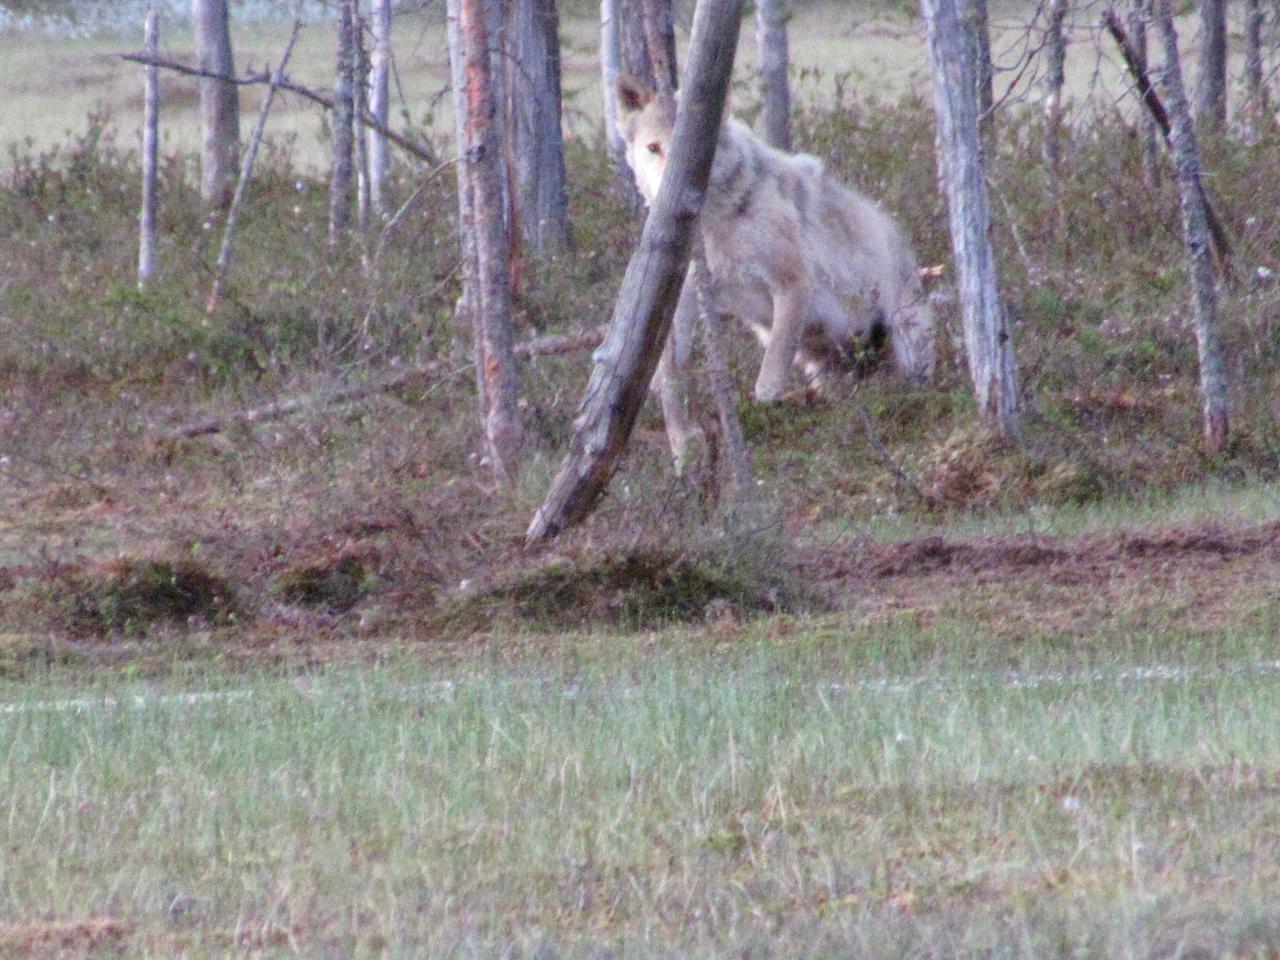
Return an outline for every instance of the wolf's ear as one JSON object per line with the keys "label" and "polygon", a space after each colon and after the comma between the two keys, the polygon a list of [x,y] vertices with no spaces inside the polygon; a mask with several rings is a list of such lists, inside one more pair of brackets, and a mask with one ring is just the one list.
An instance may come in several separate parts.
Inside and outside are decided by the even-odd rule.
{"label": "wolf's ear", "polygon": [[623,116],[641,111],[652,101],[654,95],[641,82],[625,74],[618,74],[614,81],[618,113]]}

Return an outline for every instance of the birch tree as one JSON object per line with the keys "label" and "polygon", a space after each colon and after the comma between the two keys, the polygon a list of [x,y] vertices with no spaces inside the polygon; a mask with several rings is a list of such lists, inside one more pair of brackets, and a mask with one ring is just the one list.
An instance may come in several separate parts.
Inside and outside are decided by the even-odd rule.
{"label": "birch tree", "polygon": [[990,211],[979,128],[978,71],[970,32],[962,26],[963,0],[921,0],[927,30],[938,128],[937,145],[939,176],[948,200],[951,238],[957,272],[966,353],[980,417],[1003,437],[1010,437],[1018,430],[1019,392],[1010,325],[1000,297]]}
{"label": "birch tree", "polygon": [[[204,76],[199,82],[201,126],[201,197],[204,204],[212,209],[223,210],[229,205],[237,178],[239,155],[239,99],[237,85],[230,80]],[[235,71],[229,23],[228,0],[192,0],[192,12],[198,65],[201,70],[222,77],[234,77]]]}
{"label": "birch tree", "polygon": [[[389,120],[389,82],[391,62],[392,0],[372,0],[371,23],[372,42],[368,96],[368,108],[371,115],[385,127]],[[385,191],[385,182],[389,166],[389,152],[386,138],[376,130],[369,128],[365,131],[367,145],[369,176],[369,200],[373,209],[379,216],[386,217],[388,213]]]}
{"label": "birch tree", "polygon": [[1061,205],[1061,150],[1062,102],[1065,80],[1066,41],[1064,34],[1064,25],[1069,9],[1067,0],[1050,0],[1045,42],[1048,60],[1045,81],[1045,136],[1043,148],[1043,157],[1051,195],[1056,209],[1055,225],[1058,232],[1062,232],[1065,218]]}
{"label": "birch tree", "polygon": [[506,35],[510,49],[510,68],[505,71],[510,152],[514,161],[515,193],[524,240],[529,249],[540,255],[569,248],[571,241],[567,196],[567,179],[563,149],[561,77],[558,15],[555,0],[509,0]]}
{"label": "birch tree", "polygon": [[1196,117],[1203,131],[1225,129],[1227,114],[1227,17],[1226,0],[1200,0],[1200,53],[1196,100]]}
{"label": "birch tree", "polygon": [[1193,320],[1198,346],[1204,444],[1207,453],[1214,455],[1224,450],[1229,437],[1229,410],[1225,369],[1222,353],[1208,221],[1201,179],[1201,165],[1197,141],[1184,84],[1170,0],[1154,0],[1154,24],[1163,47],[1164,61],[1159,80],[1168,109],[1173,169],[1179,191],[1181,217],[1188,273],[1193,295]]}
{"label": "birch tree", "polygon": [[756,26],[762,91],[764,136],[770,144],[782,150],[791,150],[790,122],[789,61],[787,26],[788,13],[786,0],[756,0]]}
{"label": "birch tree", "polygon": [[460,216],[464,259],[464,309],[472,325],[487,459],[494,478],[510,482],[514,477],[524,437],[518,407],[518,384],[515,366],[512,321],[511,235],[506,210],[504,150],[489,32],[498,0],[449,0],[452,74],[463,81],[461,95],[454,98],[461,108],[456,117],[458,139]]}
{"label": "birch tree", "polygon": [[331,162],[328,235],[331,244],[335,242],[350,229],[355,184],[354,175],[354,62],[356,18],[355,0],[338,0],[336,15],[336,62],[335,66],[334,107],[331,119]]}
{"label": "birch tree", "polygon": [[605,341],[597,351],[568,453],[527,533],[528,542],[546,541],[585,518],[595,506],[621,460],[666,339],[683,283],[697,222],[708,183],[729,85],[742,11],[742,0],[700,0],[696,11],[684,94],[679,108],[668,166],[646,222],[639,246],[626,271]]}
{"label": "birch tree", "polygon": [[[1146,74],[1148,67],[1147,25],[1151,18],[1151,0],[1134,0],[1128,16],[1129,32],[1134,52],[1136,72],[1141,76]],[[1144,180],[1149,187],[1156,187],[1160,184],[1159,140],[1161,133],[1156,122],[1144,108],[1140,113],[1139,123],[1142,136],[1142,165]]]}
{"label": "birch tree", "polygon": [[957,0],[960,20],[971,47],[971,56],[974,67],[974,83],[977,94],[978,121],[983,140],[989,140],[992,132],[994,119],[994,71],[991,51],[989,14],[987,0]]}
{"label": "birch tree", "polygon": [[[160,95],[158,69],[153,63],[144,69],[144,118],[142,140],[142,198],[140,214],[138,276],[137,283],[140,290],[146,290],[153,275],[156,246],[158,131],[159,99]],[[158,56],[158,17],[154,0],[150,0],[145,19],[144,35],[147,54],[153,59]]]}
{"label": "birch tree", "polygon": [[1251,135],[1256,137],[1260,122],[1269,112],[1269,102],[1264,74],[1263,44],[1262,40],[1265,17],[1260,0],[1246,0],[1245,27],[1245,51],[1246,123]]}

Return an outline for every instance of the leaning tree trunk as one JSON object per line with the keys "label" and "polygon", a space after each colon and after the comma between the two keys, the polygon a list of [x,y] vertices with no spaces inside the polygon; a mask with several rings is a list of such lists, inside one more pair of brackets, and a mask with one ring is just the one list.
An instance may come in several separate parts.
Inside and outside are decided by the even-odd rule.
{"label": "leaning tree trunk", "polygon": [[756,0],[756,22],[763,105],[763,121],[765,138],[772,145],[782,150],[791,150],[790,123],[789,62],[787,26],[788,13],[786,0]]}
{"label": "leaning tree trunk", "polygon": [[596,351],[594,366],[581,406],[569,452],[528,530],[528,542],[547,540],[586,517],[598,501],[623,454],[664,345],[683,282],[698,217],[707,188],[730,81],[743,0],[700,0],[695,16],[688,69],[666,173],[645,225],[640,244],[626,271],[605,343]]}
{"label": "leaning tree trunk", "polygon": [[330,243],[334,243],[349,230],[355,189],[353,148],[354,118],[354,64],[356,12],[354,8],[356,0],[338,0],[336,27],[336,72],[333,98],[335,106],[332,116],[330,195],[328,236]]}
{"label": "leaning tree trunk", "polygon": [[1204,441],[1206,450],[1212,456],[1225,449],[1229,434],[1229,410],[1225,372],[1220,336],[1208,221],[1201,182],[1201,166],[1196,136],[1184,87],[1170,0],[1155,0],[1155,25],[1164,49],[1165,61],[1160,80],[1168,106],[1173,167],[1179,190],[1181,214],[1189,275],[1193,290],[1193,313],[1199,356]]}
{"label": "leaning tree trunk", "polygon": [[[239,154],[239,99],[237,85],[230,80],[205,77],[199,81],[200,108],[202,129],[201,144],[201,199],[207,207],[223,211],[230,203],[237,177]],[[228,0],[192,0],[192,12],[198,65],[201,70],[229,78],[235,74],[229,23]]]}
{"label": "leaning tree trunk", "polygon": [[[153,64],[145,67],[144,92],[144,118],[142,140],[142,197],[140,219],[137,285],[140,290],[145,290],[153,277],[156,246],[157,180],[159,92],[158,68]],[[158,55],[158,17],[154,0],[150,1],[146,14],[144,33],[148,57],[154,60]]]}
{"label": "leaning tree trunk", "polygon": [[567,181],[563,147],[560,51],[556,0],[509,0],[507,32],[511,49],[511,65],[505,72],[512,153],[515,166],[515,198],[526,245],[538,256],[568,249],[572,241],[568,216]]}
{"label": "leaning tree trunk", "polygon": [[1019,407],[1018,383],[1009,321],[1000,299],[988,193],[983,166],[973,48],[962,25],[962,0],[921,0],[928,33],[938,127],[938,171],[948,199],[952,244],[956,263],[966,351],[980,416],[1004,438],[1017,431]]}
{"label": "leaning tree trunk", "polygon": [[451,0],[450,7],[458,13],[451,56],[455,75],[463,74],[462,111],[457,118],[458,146],[462,228],[464,256],[471,257],[464,274],[464,302],[473,326],[487,456],[495,478],[509,482],[514,479],[523,437],[518,405],[518,388],[513,345],[511,254],[512,242],[506,210],[505,165],[497,86],[493,76],[489,28],[498,0]]}
{"label": "leaning tree trunk", "polygon": [[[371,16],[372,47],[367,99],[369,112],[384,127],[389,119],[389,82],[391,62],[391,0],[373,0]],[[389,152],[386,138],[370,127],[365,133],[369,172],[369,201],[375,213],[384,218],[389,215],[385,193],[385,184],[389,163]]]}
{"label": "leaning tree trunk", "polygon": [[1225,130],[1227,115],[1227,17],[1226,0],[1200,0],[1201,42],[1196,101],[1196,118],[1203,132]]}
{"label": "leaning tree trunk", "polygon": [[1061,202],[1061,136],[1066,46],[1064,23],[1069,10],[1068,0],[1051,0],[1045,41],[1048,60],[1045,79],[1045,134],[1043,156],[1049,188],[1055,211],[1055,230],[1061,236],[1065,226],[1065,217]]}
{"label": "leaning tree trunk", "polygon": [[[1159,141],[1162,132],[1148,110],[1140,108],[1140,127],[1142,134],[1142,165],[1144,180],[1149,187],[1156,187],[1160,184]],[[1148,72],[1148,60],[1147,25],[1151,18],[1151,0],[1134,0],[1128,19],[1129,31],[1134,52],[1136,72],[1141,76]],[[1143,96],[1139,90],[1139,100]]]}

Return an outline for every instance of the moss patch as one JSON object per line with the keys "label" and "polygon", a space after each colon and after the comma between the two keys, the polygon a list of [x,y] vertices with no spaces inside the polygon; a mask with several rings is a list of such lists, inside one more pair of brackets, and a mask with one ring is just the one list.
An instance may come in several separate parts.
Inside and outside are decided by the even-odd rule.
{"label": "moss patch", "polygon": [[280,579],[278,588],[281,597],[285,602],[327,608],[340,612],[348,611],[368,592],[374,577],[362,558],[352,555],[345,555],[332,562],[310,565],[286,572]]}
{"label": "moss patch", "polygon": [[209,623],[226,621],[235,615],[234,592],[225,580],[190,562],[171,563],[164,560],[125,558],[96,569],[71,571],[59,578],[52,586],[53,605],[70,631],[77,634],[112,633],[140,634],[159,622],[185,623],[193,619]]}
{"label": "moss patch", "polygon": [[745,569],[657,549],[637,549],[584,562],[557,560],[464,597],[447,607],[443,615],[448,626],[475,629],[496,620],[523,621],[548,629],[575,629],[597,624],[631,630],[652,628],[666,624],[697,621],[728,614],[745,618],[793,608],[796,599],[780,575],[762,578]]}

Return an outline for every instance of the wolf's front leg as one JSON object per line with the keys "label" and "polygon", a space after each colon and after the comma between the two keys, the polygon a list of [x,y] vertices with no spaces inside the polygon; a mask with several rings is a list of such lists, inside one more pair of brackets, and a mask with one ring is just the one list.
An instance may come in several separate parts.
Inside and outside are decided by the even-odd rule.
{"label": "wolf's front leg", "polygon": [[768,344],[754,389],[754,398],[760,402],[770,402],[778,399],[784,391],[787,376],[796,355],[809,307],[811,292],[807,277],[793,277],[771,286],[773,305],[773,321]]}

